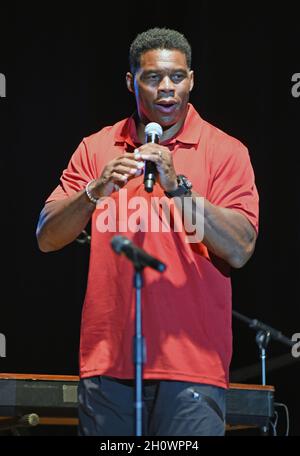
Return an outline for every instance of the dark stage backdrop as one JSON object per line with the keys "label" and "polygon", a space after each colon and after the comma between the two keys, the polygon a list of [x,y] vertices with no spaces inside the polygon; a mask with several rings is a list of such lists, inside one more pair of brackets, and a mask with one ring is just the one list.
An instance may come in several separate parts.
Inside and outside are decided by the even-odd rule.
{"label": "dark stage backdrop", "polygon": [[[139,3],[103,5],[97,9],[85,3],[65,11],[45,5],[32,9],[24,4],[8,11],[1,7],[0,73],[6,78],[6,97],[0,97],[1,131],[1,262],[2,266],[0,332],[6,339],[6,357],[0,357],[0,372],[77,374],[79,334],[81,310],[85,290],[89,251],[88,246],[75,242],[58,252],[47,254],[39,252],[35,237],[37,219],[45,199],[57,184],[61,172],[82,138],[131,114],[135,103],[124,85],[129,45],[137,33],[153,26],[165,26],[177,29],[185,34],[193,47],[193,65],[196,83],[190,100],[205,119],[242,141],[249,148],[260,196],[260,231],[255,254],[244,268],[233,272],[233,308],[245,315],[256,318],[290,336],[300,332],[299,265],[300,243],[299,228],[299,124],[300,98],[292,95],[293,75],[300,72],[300,49],[297,28],[296,2],[289,2],[290,9],[275,11],[273,6],[262,6],[257,2],[220,2],[208,0],[173,4],[151,1],[151,14]],[[292,435],[300,434],[299,385],[300,364],[289,355],[289,348],[276,341],[270,341],[267,352],[267,383],[276,387],[276,401],[289,406]],[[234,352],[231,370],[232,380],[248,383],[261,383],[260,371],[256,369],[239,370],[260,362],[254,331],[233,317]],[[280,430],[284,431],[284,413],[280,412]]]}

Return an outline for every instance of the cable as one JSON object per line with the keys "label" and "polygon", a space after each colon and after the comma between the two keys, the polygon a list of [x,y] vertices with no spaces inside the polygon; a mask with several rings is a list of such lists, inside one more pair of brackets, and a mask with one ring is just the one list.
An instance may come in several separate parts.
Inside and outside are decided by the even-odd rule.
{"label": "cable", "polygon": [[[286,433],[283,435],[288,436],[289,434],[290,421],[289,418],[289,412],[288,408],[285,404],[276,402],[274,402],[274,407],[283,407],[285,411],[286,417]],[[277,424],[277,419],[276,421],[276,426]],[[277,418],[278,418],[278,414],[277,413]],[[276,413],[278,412],[274,412]]]}
{"label": "cable", "polygon": [[77,242],[80,244],[90,244],[91,238],[91,237],[86,230],[83,230],[75,240]]}
{"label": "cable", "polygon": [[277,429],[278,415],[277,411],[274,411],[275,419],[274,424],[270,419],[270,424],[272,428],[273,432],[273,436],[277,436]]}

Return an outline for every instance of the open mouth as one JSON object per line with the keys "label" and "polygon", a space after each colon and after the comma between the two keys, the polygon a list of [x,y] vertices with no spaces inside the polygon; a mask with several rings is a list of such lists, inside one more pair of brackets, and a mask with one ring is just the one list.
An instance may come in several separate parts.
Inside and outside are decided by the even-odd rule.
{"label": "open mouth", "polygon": [[156,103],[156,107],[160,112],[169,114],[170,113],[171,113],[176,109],[177,103],[173,101],[162,101],[164,102],[160,102]]}

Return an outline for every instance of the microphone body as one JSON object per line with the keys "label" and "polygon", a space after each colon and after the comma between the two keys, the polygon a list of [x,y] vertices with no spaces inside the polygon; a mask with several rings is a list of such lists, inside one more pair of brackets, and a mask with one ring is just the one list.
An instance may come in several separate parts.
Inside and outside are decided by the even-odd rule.
{"label": "microphone body", "polygon": [[[156,173],[157,171],[155,163],[149,161],[145,161],[144,180],[144,187],[146,192],[150,193],[153,191],[153,187],[156,181]],[[160,125],[154,122],[150,122],[145,128],[145,143],[159,143],[159,140],[163,133],[163,131]]]}
{"label": "microphone body", "polygon": [[124,236],[117,235],[112,238],[111,244],[114,251],[118,254],[122,253],[126,255],[128,259],[132,261],[136,267],[143,267],[148,266],[160,272],[162,272],[166,269],[166,265],[155,258],[151,256],[145,251],[134,244],[134,243]]}

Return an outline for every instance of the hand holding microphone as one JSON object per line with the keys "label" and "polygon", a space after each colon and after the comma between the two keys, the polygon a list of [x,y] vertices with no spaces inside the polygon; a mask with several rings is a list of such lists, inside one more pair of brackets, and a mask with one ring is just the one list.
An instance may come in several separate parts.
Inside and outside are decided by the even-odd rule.
{"label": "hand holding microphone", "polygon": [[89,193],[96,199],[102,197],[110,196],[111,193],[118,190],[126,185],[128,181],[141,175],[144,166],[142,162],[135,159],[134,154],[126,152],[108,162],[105,166],[99,178],[92,181],[88,184],[89,188]]}
{"label": "hand holding microphone", "polygon": [[145,160],[144,175],[144,185],[145,191],[149,193],[153,191],[154,186],[158,176],[161,187],[166,191],[174,191],[177,187],[177,177],[173,162],[172,155],[168,148],[159,144],[159,140],[163,133],[161,126],[155,122],[151,122],[145,126],[145,139],[146,143],[135,150],[135,160]]}
{"label": "hand holding microphone", "polygon": [[[138,148],[134,154],[126,152],[107,163],[102,172],[101,176],[93,181],[89,185],[89,191],[93,197],[98,198],[104,196],[108,196],[119,188],[122,188],[130,180],[141,175],[144,167],[144,187],[147,192],[152,192],[158,175],[160,184],[164,190],[168,192],[176,189],[177,185],[177,178],[173,163],[172,156],[168,148],[159,144],[159,140],[163,133],[161,125],[151,121],[145,128],[145,139],[146,143]],[[145,160],[145,165],[142,164]]]}

